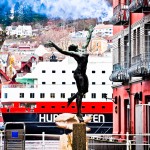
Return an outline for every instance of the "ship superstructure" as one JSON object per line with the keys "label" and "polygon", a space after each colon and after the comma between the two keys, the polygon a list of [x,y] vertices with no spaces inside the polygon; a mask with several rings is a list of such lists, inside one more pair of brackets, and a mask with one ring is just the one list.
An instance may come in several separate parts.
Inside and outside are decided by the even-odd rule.
{"label": "ship superstructure", "polygon": [[[19,74],[15,81],[20,82],[20,84],[16,84],[2,85],[2,92],[1,101],[3,106],[2,111],[4,122],[25,122],[27,127],[27,133],[39,133],[43,132],[50,133],[56,133],[60,134],[64,132],[64,130],[57,128],[54,122],[55,117],[59,114],[64,113],[76,113],[76,104],[75,100],[67,109],[67,99],[77,92],[76,84],[73,77],[73,73],[77,66],[76,62],[70,57],[66,57],[63,61],[59,62],[40,62],[35,65],[31,73],[28,73],[24,76],[20,77]],[[91,129],[91,133],[112,133],[112,100],[106,100],[103,95],[107,94],[110,98],[112,95],[111,81],[109,81],[109,76],[112,70],[112,61],[111,52],[106,52],[103,56],[89,56],[89,60],[87,68],[87,73],[89,80],[89,92],[84,96],[82,106],[82,111],[83,115],[92,115],[92,121],[88,124]]]}

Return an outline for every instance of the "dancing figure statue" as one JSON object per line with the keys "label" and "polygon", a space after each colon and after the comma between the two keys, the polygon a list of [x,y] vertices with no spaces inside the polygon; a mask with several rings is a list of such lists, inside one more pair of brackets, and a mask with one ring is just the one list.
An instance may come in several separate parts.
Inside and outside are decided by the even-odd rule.
{"label": "dancing figure statue", "polygon": [[58,51],[63,54],[66,55],[73,57],[76,61],[77,63],[77,67],[75,71],[74,72],[74,78],[76,82],[77,88],[78,90],[76,94],[69,98],[68,99],[68,107],[71,104],[74,99],[76,99],[77,111],[77,116],[80,122],[84,122],[83,118],[82,117],[81,111],[82,103],[82,99],[84,95],[84,94],[88,92],[88,88],[89,84],[87,74],[86,76],[86,71],[87,67],[88,59],[89,54],[87,52],[87,48],[90,42],[93,30],[93,28],[94,27],[90,26],[88,32],[87,40],[86,41],[85,45],[82,46],[82,49],[78,49],[78,46],[76,45],[71,44],[68,48],[68,51],[65,51],[63,50],[54,43],[51,41],[47,42],[49,43],[44,44],[45,47],[53,47]]}

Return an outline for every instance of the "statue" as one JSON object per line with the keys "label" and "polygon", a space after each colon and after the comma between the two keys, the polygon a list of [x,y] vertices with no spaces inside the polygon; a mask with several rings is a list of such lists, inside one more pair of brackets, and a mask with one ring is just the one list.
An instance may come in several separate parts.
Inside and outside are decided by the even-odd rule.
{"label": "statue", "polygon": [[74,78],[76,82],[77,88],[78,90],[76,94],[69,98],[68,99],[68,108],[74,99],[76,99],[77,111],[77,116],[80,122],[84,122],[83,118],[82,117],[81,111],[82,101],[83,96],[88,92],[88,88],[89,84],[88,82],[88,78],[86,74],[87,65],[88,61],[88,58],[89,54],[87,52],[87,48],[90,42],[93,30],[93,28],[94,27],[90,26],[88,32],[89,30],[86,42],[86,44],[82,46],[82,49],[80,50],[77,45],[75,45],[71,44],[68,48],[68,51],[65,51],[63,50],[54,43],[51,41],[47,42],[49,43],[44,44],[45,47],[53,47],[58,51],[63,54],[66,55],[73,57],[76,61],[78,66],[74,72]]}

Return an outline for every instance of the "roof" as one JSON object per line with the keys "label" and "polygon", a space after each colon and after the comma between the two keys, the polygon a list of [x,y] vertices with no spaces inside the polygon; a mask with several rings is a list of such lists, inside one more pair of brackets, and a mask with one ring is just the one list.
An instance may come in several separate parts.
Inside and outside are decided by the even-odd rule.
{"label": "roof", "polygon": [[43,56],[44,54],[48,53],[48,52],[43,45],[38,45],[40,46],[36,49],[34,53],[39,56]]}
{"label": "roof", "polygon": [[108,25],[103,24],[99,24],[95,26],[94,29],[95,30],[108,28],[113,28],[113,25],[108,24]]}
{"label": "roof", "polygon": [[28,55],[27,55],[23,58],[22,58],[21,62],[28,62],[31,57],[36,57],[34,58],[38,59],[38,55],[34,54],[35,55],[30,54]]}

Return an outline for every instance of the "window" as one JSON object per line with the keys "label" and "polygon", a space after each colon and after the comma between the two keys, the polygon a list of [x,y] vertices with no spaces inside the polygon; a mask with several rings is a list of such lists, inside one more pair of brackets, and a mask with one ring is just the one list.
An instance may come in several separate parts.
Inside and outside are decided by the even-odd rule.
{"label": "window", "polygon": [[71,97],[75,95],[75,93],[71,93]]}
{"label": "window", "polygon": [[106,98],[107,97],[107,93],[102,93],[102,98]]}
{"label": "window", "polygon": [[72,106],[72,108],[75,108],[75,106]]}
{"label": "window", "polygon": [[34,98],[34,93],[30,93],[30,98]]}
{"label": "window", "polygon": [[95,82],[92,82],[92,85],[95,85]]}
{"label": "window", "polygon": [[62,73],[66,73],[66,71],[64,70],[62,70]]}
{"label": "window", "polygon": [[102,85],[105,85],[105,82],[102,82]]}
{"label": "window", "polygon": [[85,106],[82,106],[82,108],[85,108]]}
{"label": "window", "polygon": [[56,84],[56,82],[52,82],[52,84]]}
{"label": "window", "polygon": [[121,39],[119,37],[118,42],[118,63],[122,62],[121,61]]}
{"label": "window", "polygon": [[[128,39],[128,35],[127,35],[125,36],[124,37],[124,60],[125,64],[124,62],[124,67],[127,67],[128,58],[129,44]],[[120,54],[120,61],[119,64],[121,61],[121,51]],[[134,51],[133,49],[133,53],[134,55]],[[135,49],[137,49],[136,46]]]}
{"label": "window", "polygon": [[55,106],[51,106],[51,108],[55,108]]}
{"label": "window", "polygon": [[92,73],[95,73],[94,69],[93,71],[92,69]]}
{"label": "window", "polygon": [[72,82],[72,84],[75,84],[75,82]]}
{"label": "window", "polygon": [[44,70],[42,70],[42,73],[46,73],[46,71]]}
{"label": "window", "polygon": [[55,93],[50,93],[50,98],[55,98]]}
{"label": "window", "polygon": [[62,108],[65,108],[65,106],[62,106]]}
{"label": "window", "polygon": [[96,98],[96,93],[92,93],[91,96],[92,98]]}
{"label": "window", "polygon": [[65,98],[65,93],[61,93],[61,98]]}
{"label": "window", "polygon": [[52,73],[56,73],[56,71],[54,70],[52,70]]}
{"label": "window", "polygon": [[102,109],[105,109],[105,106],[102,106]]}
{"label": "window", "polygon": [[41,108],[45,108],[45,106],[41,106]]}
{"label": "window", "polygon": [[102,72],[103,73],[105,73],[104,69]]}
{"label": "window", "polygon": [[62,84],[66,84],[66,82],[62,82]]}
{"label": "window", "polygon": [[45,93],[40,93],[40,98],[45,98]]}
{"label": "window", "polygon": [[46,84],[46,82],[42,82],[42,84]]}
{"label": "window", "polygon": [[96,106],[92,106],[93,110],[95,107]]}
{"label": "window", "polygon": [[4,93],[4,98],[8,98],[8,93]]}
{"label": "window", "polygon": [[24,93],[20,93],[20,98],[24,98]]}
{"label": "window", "polygon": [[140,28],[137,28],[137,55],[141,54],[140,53]]}

